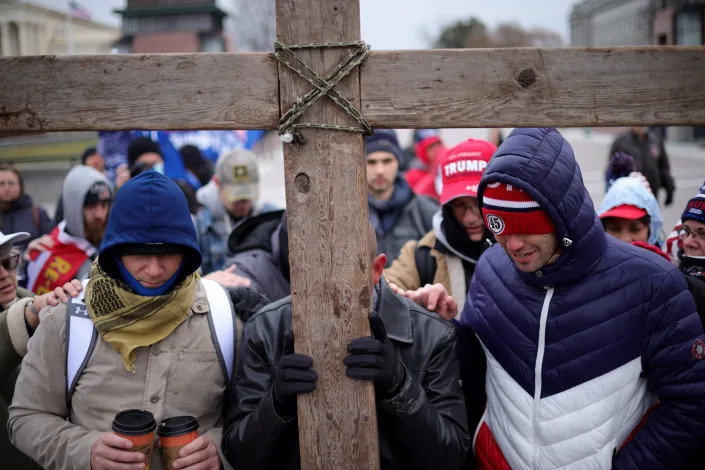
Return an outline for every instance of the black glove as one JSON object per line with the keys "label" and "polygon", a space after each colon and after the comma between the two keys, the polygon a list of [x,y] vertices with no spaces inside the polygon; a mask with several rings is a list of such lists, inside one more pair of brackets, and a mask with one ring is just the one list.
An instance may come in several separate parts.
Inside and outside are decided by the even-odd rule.
{"label": "black glove", "polygon": [[671,191],[667,191],[665,200],[664,202],[665,206],[671,206],[674,200],[674,190],[669,190]]}
{"label": "black glove", "polygon": [[244,322],[252,315],[268,304],[269,300],[263,295],[250,288],[242,286],[230,287],[226,288],[234,307],[236,315]]}
{"label": "black glove", "polygon": [[318,373],[312,369],[313,361],[309,356],[294,353],[294,336],[292,330],[287,330],[284,335],[282,354],[272,388],[275,411],[282,417],[292,417],[296,415],[296,395],[311,392],[315,389]]}
{"label": "black glove", "polygon": [[387,337],[386,330],[382,321],[377,312],[372,312],[369,318],[370,327],[373,337],[363,337],[352,340],[346,347],[350,354],[342,361],[346,367],[346,375],[352,379],[373,380],[378,397],[385,399],[396,395],[403,385],[406,378],[405,368],[397,357],[395,348]]}

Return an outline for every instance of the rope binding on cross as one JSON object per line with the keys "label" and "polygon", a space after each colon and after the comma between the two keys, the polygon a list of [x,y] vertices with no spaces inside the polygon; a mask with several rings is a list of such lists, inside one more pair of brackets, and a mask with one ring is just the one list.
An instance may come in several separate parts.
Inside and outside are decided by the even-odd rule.
{"label": "rope binding on cross", "polygon": [[[305,128],[311,128],[362,133],[366,135],[373,135],[373,129],[358,109],[353,106],[347,99],[334,89],[336,85],[356,68],[363,63],[369,54],[370,46],[363,41],[325,43],[321,44],[285,45],[278,41],[274,41],[274,57],[282,64],[309,82],[314,88],[307,93],[296,98],[291,109],[282,115],[279,122],[278,132],[282,140],[287,143],[295,142],[303,145],[308,141],[299,130]],[[320,48],[349,48],[355,48],[333,71],[324,78],[320,76],[294,54],[294,50]],[[299,123],[295,122],[314,104],[324,96],[327,96],[350,117],[357,122],[358,126],[342,126],[329,124]]]}

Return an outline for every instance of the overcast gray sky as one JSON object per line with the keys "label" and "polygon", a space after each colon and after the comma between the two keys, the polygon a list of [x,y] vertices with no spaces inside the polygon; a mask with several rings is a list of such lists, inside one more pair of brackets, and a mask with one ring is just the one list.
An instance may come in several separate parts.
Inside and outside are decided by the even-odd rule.
{"label": "overcast gray sky", "polygon": [[[502,22],[517,22],[526,28],[535,27],[544,27],[558,32],[568,44],[569,26],[568,17],[575,0],[536,0],[532,1],[520,0],[360,0],[362,39],[369,43],[374,49],[415,49],[429,47],[429,41],[435,38],[443,25],[474,16],[479,18],[489,26],[493,27]],[[92,14],[95,20],[118,26],[121,18],[111,11],[125,7],[126,0],[78,0],[78,3],[87,8]],[[29,0],[64,12],[67,8],[68,0]],[[232,0],[217,0],[218,4],[226,9]]]}

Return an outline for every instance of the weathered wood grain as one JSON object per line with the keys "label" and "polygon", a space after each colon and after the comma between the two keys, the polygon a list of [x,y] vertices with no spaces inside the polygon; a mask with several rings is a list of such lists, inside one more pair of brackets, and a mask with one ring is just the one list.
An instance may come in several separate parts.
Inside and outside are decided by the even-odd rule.
{"label": "weathered wood grain", "polygon": [[400,128],[492,127],[666,125],[705,125],[705,47],[643,47],[637,48],[538,49],[530,48],[376,52],[363,66],[361,77],[363,114],[373,126]]}
{"label": "weathered wood grain", "polygon": [[[704,125],[705,117],[705,47],[642,47],[638,48],[512,49],[485,49],[414,51],[373,51],[361,71],[362,114],[375,126],[398,128],[431,127],[598,126],[643,125]],[[131,129],[275,129],[279,115],[276,62],[265,54],[155,54],[147,55],[0,58],[0,132]]]}
{"label": "weathered wood grain", "polygon": [[279,116],[276,63],[265,54],[229,54],[204,53],[200,54],[161,54],[58,57],[50,56],[0,58],[0,132],[90,130],[151,129],[252,129],[271,128]]}
{"label": "weathered wood grain", "polygon": [[[370,272],[367,234],[368,216],[363,135],[351,133],[320,130],[302,130],[310,142],[304,146],[289,144],[285,146],[285,172],[294,328],[296,352],[312,356],[320,378],[314,393],[300,396],[298,402],[299,436],[302,468],[324,470],[376,469],[379,463],[374,393],[372,383],[347,379],[343,362],[347,343],[353,338],[369,335],[368,313],[370,306]],[[277,0],[277,37],[286,45],[359,40],[359,0]],[[298,56],[321,76],[325,76],[349,53],[351,49],[299,50]],[[351,125],[350,119],[329,99],[324,97],[303,115],[302,122]],[[279,71],[280,95],[282,113],[289,109],[297,96],[304,94],[312,86],[280,64]],[[359,73],[357,69],[336,88],[356,107],[360,101]]]}

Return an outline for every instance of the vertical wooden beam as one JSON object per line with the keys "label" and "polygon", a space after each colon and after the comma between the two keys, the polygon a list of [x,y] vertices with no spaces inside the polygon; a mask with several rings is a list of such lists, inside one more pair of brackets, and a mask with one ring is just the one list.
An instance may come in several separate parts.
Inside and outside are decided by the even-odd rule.
{"label": "vertical wooden beam", "polygon": [[[359,134],[315,129],[302,131],[310,141],[307,145],[285,144],[285,174],[288,217],[294,333],[296,351],[313,357],[314,365],[320,376],[315,393],[299,397],[298,406],[300,450],[303,469],[375,469],[379,467],[379,458],[374,393],[371,383],[350,380],[345,376],[343,362],[347,342],[356,337],[369,335],[368,314],[370,306],[370,272],[367,233],[368,215],[363,136]],[[277,37],[283,44],[308,44],[360,40],[359,0],[277,0]],[[328,74],[352,49],[296,50],[297,55],[322,77]],[[309,84],[283,66],[279,65],[280,104],[282,113],[289,109],[296,98],[312,88]],[[303,116],[302,122],[350,125],[352,121],[329,99],[324,97]],[[356,107],[360,106],[359,70],[355,71],[335,88]]]}

